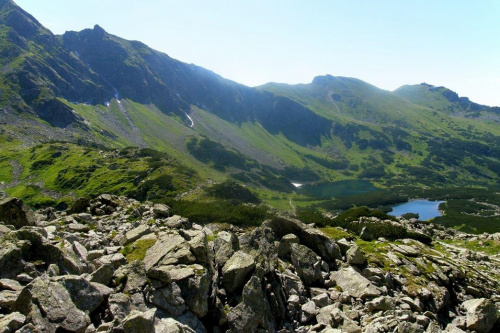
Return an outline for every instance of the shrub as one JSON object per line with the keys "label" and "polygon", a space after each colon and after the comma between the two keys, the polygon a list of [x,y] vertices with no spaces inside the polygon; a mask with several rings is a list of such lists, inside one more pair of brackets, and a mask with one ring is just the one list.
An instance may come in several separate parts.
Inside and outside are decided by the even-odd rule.
{"label": "shrub", "polygon": [[203,224],[214,223],[214,222],[231,224],[239,226],[259,226],[265,219],[269,217],[268,208],[264,206],[254,206],[243,204],[232,204],[226,201],[206,202],[198,202],[182,200],[168,200],[167,203],[171,208],[172,214],[179,215],[188,218],[193,222]]}
{"label": "shrub", "polygon": [[214,185],[207,189],[208,194],[220,199],[232,200],[238,203],[242,202],[253,203],[259,203],[260,201],[250,190],[244,187],[233,181],[228,180],[222,183]]}

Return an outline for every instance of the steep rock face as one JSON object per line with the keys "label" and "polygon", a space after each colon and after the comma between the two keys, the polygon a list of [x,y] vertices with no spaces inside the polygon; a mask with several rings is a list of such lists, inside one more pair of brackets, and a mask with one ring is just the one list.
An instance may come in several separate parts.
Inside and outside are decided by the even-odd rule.
{"label": "steep rock face", "polygon": [[[213,234],[209,226],[205,227],[192,222],[172,225],[170,217],[158,217],[150,222],[156,208],[153,204],[107,195],[103,195],[90,201],[84,212],[77,213],[52,211],[51,221],[36,221],[37,226],[25,226],[16,231],[5,227],[0,239],[0,306],[5,315],[0,320],[0,330],[93,332],[98,331],[137,332],[235,332],[272,331],[289,332],[431,332],[469,330],[480,332],[494,332],[499,328],[497,308],[500,304],[499,285],[494,276],[500,272],[500,264],[493,256],[488,262],[469,252],[459,253],[453,247],[449,252],[440,247],[431,248],[415,240],[403,239],[394,244],[381,239],[372,241],[363,250],[363,261],[359,254],[367,242],[340,241],[344,255],[337,260],[330,250],[339,245],[319,231],[298,221],[284,218],[268,221],[254,230],[243,230],[233,226],[219,233],[225,244],[230,244],[231,255],[222,266],[217,261],[215,241],[208,241],[207,234]],[[420,232],[432,229],[432,233],[441,237],[452,234],[452,230],[442,230],[426,224]],[[325,245],[316,244],[310,240],[326,241]],[[82,227],[74,228],[76,217]],[[112,238],[109,230],[116,230]]]}
{"label": "steep rock face", "polygon": [[[71,101],[102,103],[113,96],[112,89],[102,79],[75,56],[65,49],[53,34],[41,25],[37,20],[10,1],[5,1],[0,8],[0,28],[6,32],[1,38],[1,44],[9,46],[1,52],[3,56],[1,62],[3,66],[7,65],[7,71],[2,72],[2,76],[15,94],[19,94],[24,104],[34,109],[48,120],[53,119],[46,116],[48,106],[44,104],[56,97],[63,97]],[[53,125],[58,126],[57,120]]]}
{"label": "steep rock face", "polygon": [[80,32],[66,32],[62,37],[64,45],[68,50],[74,51],[98,73],[115,88],[121,98],[129,98],[144,104],[155,103],[164,113],[176,113],[182,117],[191,110],[191,105],[207,110],[225,120],[232,122],[259,121],[267,131],[273,134],[281,133],[290,140],[302,145],[321,145],[321,137],[330,135],[331,122],[317,115],[307,108],[290,99],[241,85],[221,77],[210,71],[194,65],[189,65],[171,58],[167,55],[156,51],[139,42],[125,40],[107,33],[98,25],[92,29],[87,29]]}

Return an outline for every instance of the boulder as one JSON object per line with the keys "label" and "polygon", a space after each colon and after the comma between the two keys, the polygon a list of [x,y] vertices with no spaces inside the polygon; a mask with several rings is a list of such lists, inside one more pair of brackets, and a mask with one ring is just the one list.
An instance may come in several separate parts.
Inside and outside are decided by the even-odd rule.
{"label": "boulder", "polygon": [[208,270],[199,265],[195,264],[188,267],[190,271],[185,277],[179,278],[174,275],[171,275],[172,281],[175,281],[179,286],[181,290],[181,294],[187,306],[197,317],[202,318],[208,313],[208,298],[211,281],[211,277]]}
{"label": "boulder", "polygon": [[463,308],[467,311],[466,317],[466,321],[467,329],[475,331],[479,333],[485,333],[491,330],[498,319],[498,315],[497,310],[495,304],[491,300],[483,298],[478,299],[474,299],[466,301],[462,303]]}
{"label": "boulder", "polygon": [[9,198],[1,201],[0,204],[0,221],[4,222],[7,225],[13,225],[17,230],[25,226],[35,226],[35,216],[33,212],[27,207],[21,199],[15,198]]}
{"label": "boulder", "polygon": [[346,259],[349,264],[354,265],[358,265],[363,266],[366,262],[366,258],[363,251],[355,244],[346,252]]}
{"label": "boulder", "polygon": [[67,214],[69,215],[81,213],[85,213],[90,206],[90,200],[87,198],[81,197],[76,200],[71,207],[67,209]]}
{"label": "boulder", "polygon": [[277,247],[275,241],[274,234],[270,228],[264,227],[258,227],[251,231],[244,234],[239,237],[240,249],[253,257],[256,265],[256,273],[260,278],[270,273],[274,272],[277,267],[278,255]]}
{"label": "boulder", "polygon": [[224,266],[226,262],[235,252],[239,250],[239,243],[238,239],[235,234],[226,231],[222,231],[217,234],[217,237],[214,241],[215,263],[220,267]]}
{"label": "boulder", "polygon": [[5,333],[14,332],[23,326],[26,320],[26,316],[18,312],[13,312],[0,318],[0,333]]}
{"label": "boulder", "polygon": [[130,297],[122,293],[116,293],[109,296],[108,302],[108,307],[113,319],[121,322],[124,318],[130,314],[131,310],[131,302]]}
{"label": "boulder", "polygon": [[100,284],[88,281],[80,276],[67,275],[51,278],[51,281],[57,282],[65,288],[71,297],[71,300],[78,309],[90,312],[94,310],[106,299],[111,295],[113,291],[112,289]]}
{"label": "boulder", "polygon": [[149,302],[155,306],[163,310],[171,316],[175,317],[179,316],[187,310],[184,299],[182,297],[182,292],[179,286],[174,282],[173,282],[164,287],[159,288],[149,292],[147,296]]}
{"label": "boulder", "polygon": [[149,271],[154,266],[184,264],[189,264],[194,263],[196,259],[191,252],[189,243],[176,231],[171,231],[160,235],[160,236],[157,242],[147,250],[144,260],[146,270]]}
{"label": "boulder", "polygon": [[303,245],[299,244],[291,244],[291,261],[294,266],[297,273],[299,277],[303,280],[305,285],[312,285],[313,283],[321,281],[322,277],[320,265],[317,265],[318,261],[318,258],[315,252]]}
{"label": "boulder", "polygon": [[262,225],[262,226],[271,228],[277,239],[279,239],[288,234],[294,234],[298,236],[300,240],[300,243],[311,249],[327,261],[332,262],[336,259],[340,260],[342,258],[340,249],[334,241],[319,230],[314,228],[311,228],[298,220],[287,218],[275,218],[270,220],[266,220]]}
{"label": "boulder", "polygon": [[142,224],[136,228],[133,229],[128,231],[119,241],[120,245],[124,246],[133,242],[145,235],[152,233],[152,232],[149,226],[145,224]]}
{"label": "boulder", "polygon": [[343,291],[348,293],[350,296],[364,299],[370,297],[376,297],[382,294],[381,290],[373,285],[369,280],[364,277],[353,268],[348,266],[347,268],[343,268],[330,274],[330,279],[335,281],[336,285],[342,288]]}
{"label": "boulder", "polygon": [[[94,259],[94,264],[98,267],[100,267],[104,265],[111,265],[114,269],[118,269],[121,266],[127,264],[127,261],[123,255],[124,254],[118,253],[114,253],[116,254],[111,254],[102,256],[95,260]],[[89,256],[90,254],[92,251],[90,251]]]}
{"label": "boulder", "polygon": [[112,264],[106,264],[101,266],[96,270],[92,273],[89,280],[92,282],[101,283],[99,284],[107,285],[109,284],[113,277],[115,269]]}
{"label": "boulder", "polygon": [[184,324],[183,324],[172,318],[164,318],[159,321],[155,326],[155,333],[195,333],[195,330],[194,330],[190,327]]}
{"label": "boulder", "polygon": [[200,231],[199,233],[189,239],[188,243],[189,243],[191,250],[196,259],[196,262],[203,265],[209,265],[208,246],[208,240],[205,231]]}
{"label": "boulder", "polygon": [[124,318],[122,324],[123,330],[127,333],[155,333],[154,323],[155,325],[155,315],[156,309],[153,308],[145,312],[132,311],[128,316]]}
{"label": "boulder", "polygon": [[312,300],[310,301],[305,303],[301,308],[301,315],[300,320],[301,324],[304,324],[310,321],[315,317],[318,312],[318,310],[316,304]]}
{"label": "boulder", "polygon": [[230,310],[227,317],[229,328],[228,333],[246,332],[253,332],[260,326],[265,329],[267,328],[264,322],[266,303],[260,280],[255,275],[244,285],[242,296],[242,302]]}
{"label": "boulder", "polygon": [[24,272],[24,262],[22,258],[22,253],[20,249],[14,243],[0,240],[0,278],[5,278],[14,279],[18,275]]}
{"label": "boulder", "polygon": [[80,243],[77,241],[75,241],[74,240],[72,249],[75,254],[82,260],[86,261],[87,259],[88,252],[86,248]]}
{"label": "boulder", "polygon": [[222,284],[229,292],[233,292],[242,287],[245,283],[250,273],[254,270],[255,266],[255,262],[253,256],[250,255],[241,251],[237,251],[231,256],[222,269]]}
{"label": "boulder", "polygon": [[189,229],[191,226],[191,224],[187,218],[184,218],[178,215],[174,215],[174,216],[167,218],[165,222],[164,222],[167,227],[177,229],[184,228]]}
{"label": "boulder", "polygon": [[171,208],[164,204],[160,204],[156,203],[153,207],[153,212],[155,215],[156,216],[160,218],[165,218],[169,217],[170,209]]}
{"label": "boulder", "polygon": [[381,296],[376,298],[371,301],[366,303],[366,306],[369,312],[393,310],[395,306],[395,302],[394,299],[388,296]]}
{"label": "boulder", "polygon": [[0,308],[3,309],[11,309],[15,303],[18,297],[19,297],[20,291],[3,290],[1,291],[0,292]]}
{"label": "boulder", "polygon": [[18,281],[9,279],[0,279],[0,289],[2,289],[14,291],[18,291],[22,290],[23,287],[22,286]]}
{"label": "boulder", "polygon": [[282,237],[280,243],[278,247],[278,256],[283,259],[289,259],[289,258],[291,251],[291,245],[294,244],[299,244],[300,242],[299,238],[295,235],[293,234],[289,234]]}
{"label": "boulder", "polygon": [[148,281],[147,280],[146,272],[144,263],[136,260],[126,265],[122,266],[115,271],[114,274],[115,281],[122,285],[122,292],[129,294],[141,292]]}
{"label": "boulder", "polygon": [[87,314],[83,311],[75,306],[68,291],[62,284],[48,279],[37,278],[24,288],[14,306],[14,311],[17,311],[30,318],[30,322],[39,327],[43,327],[46,331],[53,332],[59,331],[83,333],[91,322]]}

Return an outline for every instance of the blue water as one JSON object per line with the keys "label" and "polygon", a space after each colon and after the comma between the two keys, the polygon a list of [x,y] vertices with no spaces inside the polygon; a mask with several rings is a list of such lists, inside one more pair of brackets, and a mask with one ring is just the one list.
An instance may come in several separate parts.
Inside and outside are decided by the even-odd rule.
{"label": "blue water", "polygon": [[397,205],[392,207],[393,211],[389,212],[389,215],[396,216],[400,216],[406,213],[415,213],[419,214],[419,220],[425,221],[435,217],[442,216],[438,209],[439,205],[445,201],[432,201],[420,199],[421,200],[413,200],[403,204]]}

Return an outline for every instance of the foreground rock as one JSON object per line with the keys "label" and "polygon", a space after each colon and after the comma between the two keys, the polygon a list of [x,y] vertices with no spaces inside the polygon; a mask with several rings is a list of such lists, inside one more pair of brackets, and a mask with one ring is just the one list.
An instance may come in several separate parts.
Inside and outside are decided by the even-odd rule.
{"label": "foreground rock", "polygon": [[[30,212],[15,226],[10,218],[0,218],[0,274],[0,332],[198,332],[490,332],[499,332],[499,287],[500,263],[496,257],[474,252],[462,252],[443,243],[432,248],[410,238],[391,242],[381,239],[364,242],[344,239],[336,242],[317,229],[292,219],[280,218],[267,221],[260,227],[248,230],[218,225],[201,226],[180,216],[170,216],[170,208],[109,195],[102,195],[93,200],[81,200],[66,213],[50,209],[38,212],[39,220],[30,220]],[[426,224],[420,225],[403,221],[406,228],[442,239],[451,235],[466,238],[471,236]],[[14,206],[20,216],[26,207],[18,202]],[[484,235],[484,240],[497,236]]]}
{"label": "foreground rock", "polygon": [[35,217],[32,211],[24,204],[22,200],[15,198],[11,198],[9,199],[5,199],[0,202],[0,222],[2,222],[6,225],[13,225],[16,229],[20,229],[24,226],[31,226],[35,225]]}

